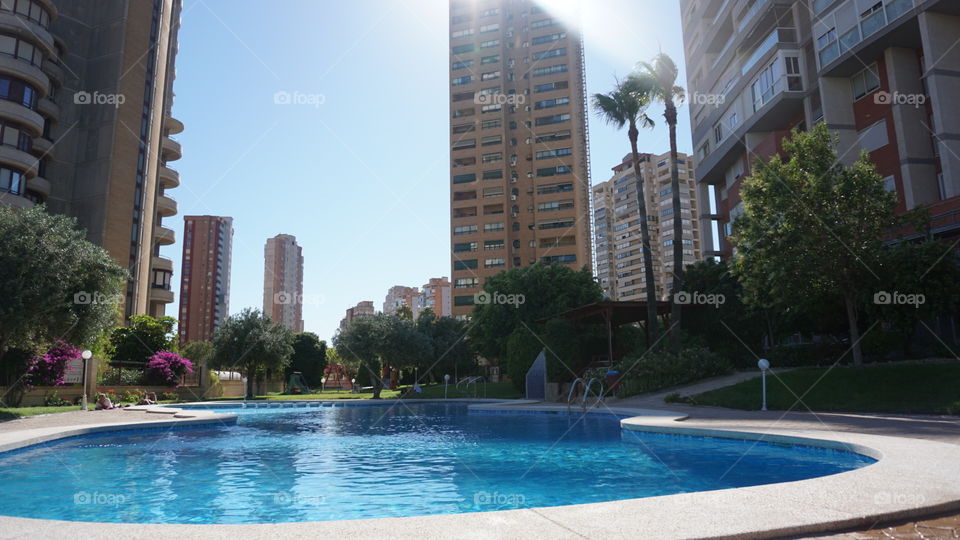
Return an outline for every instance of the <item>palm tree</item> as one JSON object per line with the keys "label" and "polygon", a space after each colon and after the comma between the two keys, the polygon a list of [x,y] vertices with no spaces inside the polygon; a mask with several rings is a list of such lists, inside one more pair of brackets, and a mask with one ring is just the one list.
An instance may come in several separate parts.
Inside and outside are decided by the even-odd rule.
{"label": "palm tree", "polygon": [[650,87],[649,100],[664,104],[664,115],[669,131],[673,226],[673,277],[670,297],[671,307],[671,345],[676,352],[680,351],[681,306],[675,300],[677,293],[683,290],[683,227],[678,170],[676,129],[677,121],[677,103],[682,103],[685,98],[685,90],[676,84],[678,69],[671,57],[661,52],[650,62],[640,62],[637,67],[637,73],[630,78],[644,81],[640,84]]}
{"label": "palm tree", "polygon": [[623,81],[617,80],[614,90],[606,94],[594,94],[592,101],[596,111],[604,120],[618,128],[628,127],[627,134],[630,142],[634,172],[637,182],[637,195],[643,253],[647,303],[647,315],[646,334],[648,346],[652,347],[657,338],[657,301],[653,269],[653,262],[643,180],[640,169],[637,142],[639,132],[638,127],[652,128],[654,123],[645,113],[649,103],[652,87],[646,79],[632,77]]}

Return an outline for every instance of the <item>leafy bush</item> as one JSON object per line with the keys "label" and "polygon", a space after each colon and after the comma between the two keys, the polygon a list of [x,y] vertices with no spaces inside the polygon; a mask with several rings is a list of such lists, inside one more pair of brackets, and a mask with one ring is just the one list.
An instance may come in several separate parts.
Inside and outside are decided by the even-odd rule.
{"label": "leafy bush", "polygon": [[54,407],[55,406],[65,406],[73,404],[70,401],[60,398],[57,391],[52,392],[44,397],[44,406]]}
{"label": "leafy bush", "polygon": [[147,382],[151,384],[173,386],[177,385],[183,375],[193,373],[192,362],[176,353],[168,351],[159,351],[153,355],[147,363],[145,373]]}
{"label": "leafy bush", "polygon": [[172,401],[179,400],[179,395],[175,392],[168,391],[166,392],[162,392],[159,397],[160,400],[168,401]]}
{"label": "leafy bush", "polygon": [[733,370],[730,362],[703,347],[693,346],[682,349],[679,355],[667,350],[647,354],[639,357],[627,357],[615,368],[625,375],[619,386],[618,395],[622,397],[648,392],[700,380],[705,378],[727,374]]}
{"label": "leafy bush", "polygon": [[145,383],[145,379],[143,369],[133,368],[109,368],[98,374],[98,384],[104,385],[125,386],[137,386]]}
{"label": "leafy bush", "polygon": [[31,361],[25,377],[28,386],[57,386],[65,384],[64,379],[67,363],[81,357],[81,351],[64,341],[59,341],[43,355],[36,355]]}

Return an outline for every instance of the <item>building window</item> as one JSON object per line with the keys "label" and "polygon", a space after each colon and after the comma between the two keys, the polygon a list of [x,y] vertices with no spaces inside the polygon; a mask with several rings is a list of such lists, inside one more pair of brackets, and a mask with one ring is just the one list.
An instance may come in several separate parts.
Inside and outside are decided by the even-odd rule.
{"label": "building window", "polygon": [[458,38],[470,36],[474,34],[474,30],[471,28],[461,30],[452,32],[450,37],[454,39]]}
{"label": "building window", "polygon": [[478,262],[475,258],[470,260],[458,260],[454,262],[454,270],[461,270],[476,269],[478,266]]}
{"label": "building window", "polygon": [[547,256],[541,257],[541,262],[545,264],[551,264],[556,263],[565,264],[576,263],[576,255],[570,254],[572,255],[561,255]]}
{"label": "building window", "polygon": [[29,84],[19,79],[3,75],[5,76],[0,76],[0,99],[16,102],[32,110],[36,108],[37,96],[37,91]]}
{"label": "building window", "polygon": [[484,250],[499,250],[504,248],[505,244],[504,240],[485,240],[484,243]]}
{"label": "building window", "polygon": [[562,40],[566,38],[566,33],[555,33],[547,35],[534,37],[530,40],[532,45],[538,45],[557,41]]}
{"label": "building window", "polygon": [[535,103],[535,109],[539,110],[540,109],[550,108],[569,104],[570,102],[569,97],[560,97],[555,99],[545,100],[539,101]]}
{"label": "building window", "polygon": [[773,62],[758,74],[752,85],[752,95],[754,103],[754,112],[760,109],[774,97],[781,90],[780,83],[783,74],[781,70],[781,65],[776,59]]}
{"label": "building window", "polygon": [[488,170],[483,172],[481,177],[485,180],[492,179],[498,179],[503,178],[503,170]]}
{"label": "building window", "polygon": [[839,56],[839,47],[837,39],[837,33],[835,28],[832,28],[817,38],[817,43],[821,67],[826,65]]}
{"label": "building window", "polygon": [[535,139],[535,143],[546,143],[559,141],[569,139],[571,136],[571,132],[568,130],[564,130],[545,134],[541,136],[537,136]]}
{"label": "building window", "polygon": [[538,211],[541,212],[555,211],[562,210],[571,209],[575,206],[573,200],[564,200],[560,201],[556,201],[550,202],[540,203],[538,207]]}
{"label": "building window", "polygon": [[477,225],[465,225],[463,226],[458,226],[454,228],[453,235],[466,235],[476,233],[478,229]]}
{"label": "building window", "polygon": [[479,47],[482,49],[496,47],[500,45],[500,40],[488,40],[490,41],[485,41],[480,43]]}
{"label": "building window", "polygon": [[479,278],[459,278],[454,280],[454,288],[473,288],[479,286]]}
{"label": "building window", "polygon": [[491,163],[502,162],[502,152],[497,152],[495,153],[484,154],[482,157],[482,163],[486,164]]}
{"label": "building window", "polygon": [[502,232],[504,229],[504,223],[500,222],[495,223],[488,223],[484,225],[484,233],[498,232]]}
{"label": "building window", "polygon": [[555,20],[551,19],[544,19],[531,23],[530,28],[531,30],[548,27],[556,24]]}
{"label": "building window", "polygon": [[567,72],[567,64],[560,64],[558,65],[550,66],[534,69],[532,75],[535,77]]}
{"label": "building window", "polygon": [[474,252],[478,250],[478,242],[468,242],[466,243],[458,243],[454,244],[453,249],[454,253],[470,252]]}
{"label": "building window", "polygon": [[541,168],[537,169],[536,176],[541,177],[546,177],[558,175],[563,174],[567,174],[572,172],[572,168],[567,165],[558,165],[560,166],[545,168]]}
{"label": "building window", "polygon": [[456,46],[452,48],[452,53],[455,55],[469,53],[474,50],[474,44],[465,44],[463,45]]}
{"label": "building window", "polygon": [[473,60],[467,60],[463,61],[454,62],[451,66],[451,70],[456,70],[468,68],[472,66],[474,62]]}
{"label": "building window", "polygon": [[492,268],[501,267],[505,266],[505,262],[504,258],[490,258],[485,260],[484,267],[487,268]]}
{"label": "building window", "polygon": [[537,61],[549,58],[555,57],[566,56],[567,52],[567,48],[559,48],[555,49],[551,49],[544,51],[536,52],[531,55],[533,61]]}
{"label": "building window", "polygon": [[719,123],[714,126],[714,138],[715,142],[719,144],[723,139],[723,123]]}
{"label": "building window", "polygon": [[472,182],[476,180],[476,173],[463,173],[465,174],[453,175],[453,184],[459,184]]}
{"label": "building window", "polygon": [[877,64],[872,64],[852,77],[851,82],[853,90],[854,100],[858,100],[863,97],[880,88],[880,81],[879,81]]}
{"label": "building window", "polygon": [[536,159],[544,159],[560,157],[568,156],[572,155],[572,148],[566,148],[554,149],[550,150],[538,151],[536,153]]}
{"label": "building window", "polygon": [[452,79],[452,86],[457,86],[471,83],[473,81],[473,77],[469,75],[465,76],[459,77]]}
{"label": "building window", "polygon": [[538,93],[569,88],[569,81],[564,80],[562,81],[558,81],[536,85],[534,87],[534,93]]}
{"label": "building window", "polygon": [[467,295],[463,296],[455,296],[454,301],[454,306],[470,306],[474,305],[474,299],[473,295]]}
{"label": "building window", "polygon": [[25,178],[22,172],[5,167],[0,167],[0,192],[5,192],[16,195],[22,195],[25,184]]}
{"label": "building window", "polygon": [[491,56],[487,56],[481,57],[480,61],[481,65],[493,63],[498,63],[500,60],[500,55],[489,55]]}
{"label": "building window", "polygon": [[540,117],[535,119],[535,125],[537,126],[548,125],[565,122],[570,120],[571,115],[567,113],[565,114],[561,114],[544,117]]}
{"label": "building window", "polygon": [[495,24],[483,25],[480,28],[480,33],[485,33],[494,32],[499,30],[499,24],[493,23]]}

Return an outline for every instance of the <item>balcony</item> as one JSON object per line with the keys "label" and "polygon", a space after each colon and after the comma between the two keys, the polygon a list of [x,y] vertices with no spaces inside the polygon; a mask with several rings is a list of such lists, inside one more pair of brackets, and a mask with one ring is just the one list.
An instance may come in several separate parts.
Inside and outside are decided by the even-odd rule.
{"label": "balcony", "polygon": [[163,217],[169,217],[178,214],[178,205],[175,200],[165,195],[160,195],[157,197],[156,208],[158,213]]}
{"label": "balcony", "polygon": [[170,116],[164,116],[163,127],[168,130],[170,134],[178,134],[184,131],[184,127],[183,123],[179,120]]}
{"label": "balcony", "polygon": [[40,114],[28,108],[17,102],[5,100],[0,100],[0,118],[13,121],[21,125],[33,136],[39,136],[43,133],[44,119]]}
{"label": "balcony", "polygon": [[166,161],[172,161],[179,160],[182,156],[182,150],[179,142],[167,136],[162,137],[161,148],[163,156]]}
{"label": "balcony", "polygon": [[918,27],[914,24],[907,24],[914,18],[905,16],[914,8],[915,0],[884,0],[882,8],[863,17],[853,26],[839,24],[838,8],[823,16],[821,27],[833,26],[843,33],[816,51],[817,63],[820,70],[820,76],[849,76],[863,69],[861,58],[867,58],[879,55],[892,43],[911,43],[918,47],[921,40]]}
{"label": "balcony", "polygon": [[174,244],[176,240],[175,233],[172,229],[167,228],[163,226],[156,226],[154,232],[155,241],[161,245],[170,245]]}
{"label": "balcony", "polygon": [[159,174],[158,174],[161,186],[167,189],[179,187],[180,183],[180,177],[179,172],[171,168],[161,165],[159,168]]}
{"label": "balcony", "polygon": [[41,136],[33,139],[32,148],[33,151],[40,156],[45,156],[50,154],[53,148],[53,143],[51,140]]}
{"label": "balcony", "polygon": [[60,107],[55,102],[48,98],[43,98],[38,100],[37,106],[37,110],[43,115],[56,121],[60,119]]}
{"label": "balcony", "polygon": [[158,256],[153,256],[152,259],[151,265],[154,270],[161,270],[173,273],[173,262],[169,258]]}
{"label": "balcony", "polygon": [[48,197],[50,195],[51,185],[47,179],[38,176],[28,180],[27,185],[28,189],[29,189],[43,195],[44,197]]}
{"label": "balcony", "polygon": [[12,147],[4,145],[0,145],[0,162],[5,163],[22,170],[26,172],[28,177],[36,175],[38,163],[38,159],[34,156],[28,153]]}
{"label": "balcony", "polygon": [[4,54],[0,54],[0,69],[3,73],[15,76],[29,83],[39,90],[40,96],[44,96],[49,93],[50,83],[49,77],[38,67],[31,64],[26,61]]}
{"label": "balcony", "polygon": [[57,63],[48,59],[43,61],[42,66],[42,70],[51,78],[62,84],[65,80],[65,73],[63,67]]}
{"label": "balcony", "polygon": [[170,303],[174,302],[174,293],[170,290],[156,286],[152,286],[150,290],[149,300],[153,302]]}

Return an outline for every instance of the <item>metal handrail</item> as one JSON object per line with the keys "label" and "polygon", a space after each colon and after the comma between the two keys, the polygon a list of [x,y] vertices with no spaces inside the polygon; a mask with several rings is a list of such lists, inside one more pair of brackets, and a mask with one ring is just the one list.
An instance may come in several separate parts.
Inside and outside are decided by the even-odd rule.
{"label": "metal handrail", "polygon": [[[473,385],[474,389],[474,398],[477,394],[477,382],[484,382],[484,376],[472,376],[470,377],[466,377],[462,379],[458,382],[456,386],[456,390],[460,393],[468,393],[471,385]],[[461,385],[465,385],[462,390]]]}
{"label": "metal handrail", "polygon": [[568,408],[568,412],[570,411],[572,404],[573,394],[579,382],[581,384],[585,384],[582,378],[577,377],[573,382],[568,393],[567,400]]}
{"label": "metal handrail", "polygon": [[584,393],[581,400],[581,405],[584,411],[587,409],[586,401],[593,383],[596,382],[599,386],[599,392],[596,393],[597,398],[591,407],[595,407],[602,401],[603,397],[603,381],[597,378],[591,378],[587,383],[585,387]]}

